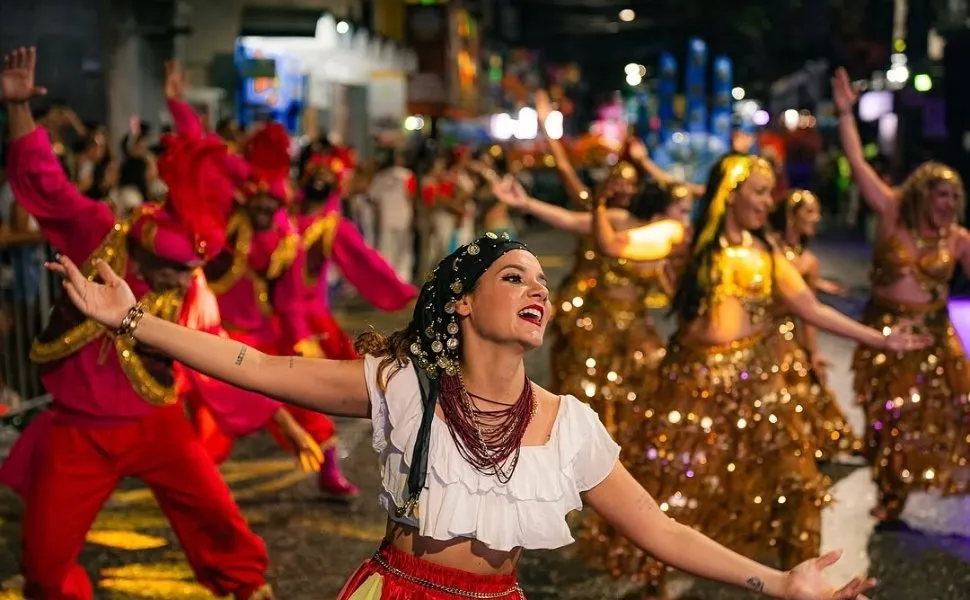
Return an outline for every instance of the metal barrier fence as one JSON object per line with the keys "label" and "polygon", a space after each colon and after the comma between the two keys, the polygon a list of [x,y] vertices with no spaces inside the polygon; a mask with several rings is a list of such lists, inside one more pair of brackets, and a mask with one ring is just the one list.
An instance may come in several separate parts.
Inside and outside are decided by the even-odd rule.
{"label": "metal barrier fence", "polygon": [[[0,403],[11,409],[18,409],[22,403],[42,396],[45,392],[40,383],[37,366],[29,360],[30,344],[46,324],[54,301],[61,289],[54,275],[43,268],[43,262],[54,254],[48,245],[20,245],[0,248],[0,335],[0,375]],[[0,413],[4,412],[4,407],[0,405]]]}

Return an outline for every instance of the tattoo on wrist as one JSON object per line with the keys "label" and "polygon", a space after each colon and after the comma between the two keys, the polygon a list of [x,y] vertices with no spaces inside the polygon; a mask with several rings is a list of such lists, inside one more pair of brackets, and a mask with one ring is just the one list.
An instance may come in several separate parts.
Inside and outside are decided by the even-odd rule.
{"label": "tattoo on wrist", "polygon": [[746,587],[756,592],[763,592],[764,588],[764,582],[759,578],[755,577],[751,577],[746,580]]}
{"label": "tattoo on wrist", "polygon": [[235,366],[241,366],[243,362],[248,348],[244,345],[240,350],[235,360]]}
{"label": "tattoo on wrist", "polygon": [[295,364],[295,358],[296,357],[293,356],[289,357],[288,366],[291,369],[293,369]]}

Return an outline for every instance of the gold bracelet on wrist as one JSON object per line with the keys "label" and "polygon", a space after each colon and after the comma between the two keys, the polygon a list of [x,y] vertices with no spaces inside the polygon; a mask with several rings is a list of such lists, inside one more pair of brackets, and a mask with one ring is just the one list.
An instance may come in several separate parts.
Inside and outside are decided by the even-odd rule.
{"label": "gold bracelet on wrist", "polygon": [[128,311],[115,332],[118,337],[132,336],[135,330],[143,317],[145,313],[144,307],[139,303],[135,303]]}

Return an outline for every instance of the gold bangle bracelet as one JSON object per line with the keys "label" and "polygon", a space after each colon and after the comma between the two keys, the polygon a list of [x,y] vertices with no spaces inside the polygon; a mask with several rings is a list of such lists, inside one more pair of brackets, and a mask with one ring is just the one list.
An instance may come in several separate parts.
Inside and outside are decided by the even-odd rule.
{"label": "gold bangle bracelet", "polygon": [[132,306],[128,311],[115,333],[120,337],[129,336],[133,335],[134,332],[145,313],[144,307],[139,303]]}

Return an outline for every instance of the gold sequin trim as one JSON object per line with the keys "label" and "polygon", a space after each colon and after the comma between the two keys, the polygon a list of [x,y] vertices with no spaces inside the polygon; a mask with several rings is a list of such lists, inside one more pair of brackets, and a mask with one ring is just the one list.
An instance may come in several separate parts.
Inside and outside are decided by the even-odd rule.
{"label": "gold sequin trim", "polygon": [[[331,258],[340,217],[339,213],[330,213],[317,220],[307,228],[303,235],[302,246],[306,253],[318,242],[322,240],[322,249],[325,260]],[[313,274],[307,270],[304,274],[305,285],[309,288],[315,288],[319,281],[319,272]]]}
{"label": "gold sequin trim", "polygon": [[[32,361],[43,364],[56,361],[71,355],[86,345],[102,336],[106,330],[93,320],[86,320],[69,330],[57,340],[46,342],[35,340],[31,346],[30,357]],[[97,260],[103,260],[117,273],[124,273],[127,267],[127,238],[130,228],[130,220],[116,223],[100,245],[80,267],[81,272],[90,280],[94,280],[97,275],[95,264]]]}
{"label": "gold sequin trim", "polygon": [[216,295],[222,295],[234,287],[246,274],[248,270],[248,259],[252,248],[253,228],[247,216],[241,211],[237,211],[232,216],[227,227],[227,237],[235,236],[235,242],[232,250],[233,254],[232,264],[228,271],[221,277],[209,282],[209,286]]}

